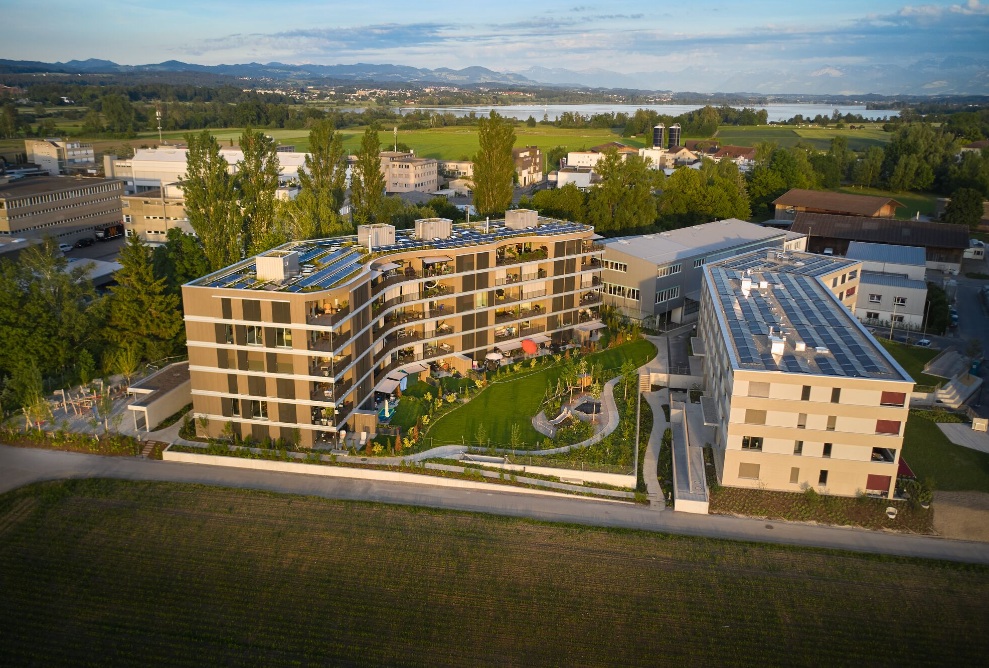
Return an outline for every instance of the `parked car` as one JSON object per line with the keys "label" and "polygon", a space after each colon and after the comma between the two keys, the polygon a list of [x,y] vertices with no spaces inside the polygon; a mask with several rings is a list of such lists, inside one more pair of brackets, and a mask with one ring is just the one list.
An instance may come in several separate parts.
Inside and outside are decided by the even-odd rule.
{"label": "parked car", "polygon": [[925,347],[930,347],[931,345],[931,340],[925,338],[920,340],[915,343],[916,346]]}
{"label": "parked car", "polygon": [[76,241],[74,245],[75,248],[82,248],[92,246],[94,243],[94,239],[90,237],[85,237]]}
{"label": "parked car", "polygon": [[61,243],[60,245],[59,243],[59,249],[62,253],[66,253],[72,250],[73,246],[69,244],[65,243]]}

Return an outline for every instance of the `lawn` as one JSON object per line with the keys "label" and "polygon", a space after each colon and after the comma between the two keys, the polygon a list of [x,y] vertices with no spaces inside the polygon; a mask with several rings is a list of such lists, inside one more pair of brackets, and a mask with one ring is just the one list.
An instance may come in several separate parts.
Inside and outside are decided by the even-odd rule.
{"label": "lawn", "polygon": [[923,373],[924,365],[936,356],[941,351],[893,342],[885,339],[877,339],[880,343],[912,378],[919,385],[928,385],[933,386],[944,383],[945,379]]}
{"label": "lawn", "polygon": [[73,480],[35,485],[0,497],[0,663],[7,665],[501,665],[794,664],[982,665],[989,646],[984,624],[989,585],[986,567],[543,523],[510,518],[165,483]]}
{"label": "lawn", "polygon": [[828,150],[832,138],[842,136],[847,139],[849,150],[863,151],[870,146],[885,146],[890,140],[892,135],[883,131],[880,125],[869,125],[864,129],[851,130],[847,128],[839,129],[833,127],[823,128],[802,128],[786,126],[765,126],[723,126],[718,129],[717,138],[721,144],[752,146],[765,142],[774,142],[783,147],[791,147],[801,142],[809,144],[820,150]]}
{"label": "lawn", "polygon": [[920,412],[912,411],[905,428],[902,456],[920,480],[930,478],[934,480],[936,489],[948,491],[974,491],[989,492],[989,454],[956,445],[950,442],[933,421]]}
{"label": "lawn", "polygon": [[[509,447],[512,425],[519,425],[523,442],[530,447],[545,438],[531,426],[531,418],[538,413],[549,383],[555,383],[561,371],[560,366],[547,366],[531,372],[523,372],[506,380],[497,379],[468,403],[437,420],[426,435],[430,446],[449,444],[471,443],[482,424],[492,446]],[[602,364],[606,370],[617,370],[627,358],[640,365],[655,356],[655,348],[648,340],[640,340],[587,356],[589,364]]]}

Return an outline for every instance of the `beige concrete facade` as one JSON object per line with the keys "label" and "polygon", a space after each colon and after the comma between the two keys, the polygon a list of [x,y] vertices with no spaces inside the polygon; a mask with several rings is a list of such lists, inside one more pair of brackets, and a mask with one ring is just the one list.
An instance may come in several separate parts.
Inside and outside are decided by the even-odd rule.
{"label": "beige concrete facade", "polygon": [[208,434],[220,436],[228,424],[240,437],[292,439],[306,446],[335,442],[342,430],[350,434],[375,406],[375,388],[393,373],[417,363],[434,363],[458,370],[471,360],[482,364],[487,354],[501,345],[509,356],[520,354],[519,341],[528,338],[538,343],[570,342],[575,324],[597,320],[599,263],[592,261],[604,251],[593,240],[590,226],[540,219],[536,230],[512,230],[502,224],[456,225],[447,239],[421,240],[402,230],[391,245],[375,247],[373,256],[353,237],[294,243],[275,249],[280,253],[298,253],[300,271],[282,280],[258,280],[253,258],[182,287],[195,414],[208,420]]}
{"label": "beige concrete facade", "polygon": [[167,186],[161,189],[147,191],[140,194],[122,196],[121,201],[123,219],[126,236],[137,236],[148,243],[165,243],[168,230],[178,228],[188,234],[192,234],[193,230],[185,210],[183,193],[175,186]]}
{"label": "beige concrete facade", "polygon": [[543,157],[539,148],[534,146],[520,148],[513,148],[513,157],[518,183],[519,186],[524,188],[537,183],[541,183],[543,179]]}
{"label": "beige concrete facade", "polygon": [[[785,279],[778,278],[787,267],[777,262],[768,274],[750,266],[740,277],[718,267],[707,267],[697,336],[703,341],[705,394],[712,399],[718,415],[704,415],[709,425],[716,427],[713,448],[721,485],[798,492],[811,487],[821,493],[850,496],[866,493],[888,498],[893,496],[913,381],[856,320],[840,307],[832,273],[795,274]],[[745,294],[741,282],[751,276],[752,286]],[[805,254],[793,254],[793,263],[801,262]]]}
{"label": "beige concrete facade", "polygon": [[435,192],[438,188],[438,161],[434,159],[420,158],[408,153],[387,151],[380,154],[381,170],[385,180],[385,190],[390,193],[419,191],[417,192]]}
{"label": "beige concrete facade", "polygon": [[25,139],[25,148],[28,162],[36,164],[53,176],[86,172],[90,170],[95,170],[96,165],[94,148],[92,144],[58,139]]}
{"label": "beige concrete facade", "polygon": [[95,230],[121,222],[121,204],[122,184],[118,181],[104,179],[72,177],[41,177],[21,179],[0,185],[0,234],[37,238],[50,236],[61,242],[70,243],[82,237],[94,238]]}

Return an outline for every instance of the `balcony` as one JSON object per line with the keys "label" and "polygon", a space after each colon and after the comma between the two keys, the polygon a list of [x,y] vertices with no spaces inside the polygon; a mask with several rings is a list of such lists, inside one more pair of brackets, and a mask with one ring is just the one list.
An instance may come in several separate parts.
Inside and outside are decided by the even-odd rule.
{"label": "balcony", "polygon": [[422,278],[425,274],[416,271],[411,267],[407,267],[403,270],[396,270],[394,274],[387,275],[379,278],[377,283],[372,286],[371,293],[372,297],[377,295],[391,286]]}
{"label": "balcony", "polygon": [[345,300],[339,307],[330,307],[325,309],[321,307],[316,308],[312,310],[307,318],[307,324],[312,325],[331,327],[337,324],[350,313],[349,303]]}
{"label": "balcony", "polygon": [[343,398],[353,385],[352,380],[348,380],[338,383],[313,383],[313,388],[310,394],[311,401],[332,402]]}
{"label": "balcony", "polygon": [[895,455],[896,451],[892,449],[877,447],[872,448],[871,461],[875,463],[883,462],[884,463],[893,463],[895,460]]}
{"label": "balcony", "polygon": [[506,252],[497,256],[496,261],[496,266],[504,266],[528,262],[544,260],[548,259],[548,254],[546,250],[542,249],[531,250],[520,253],[512,253]]}
{"label": "balcony", "polygon": [[495,286],[508,285],[521,282],[521,274],[509,274],[504,277],[495,279]]}
{"label": "balcony", "polygon": [[593,292],[583,295],[580,300],[580,305],[585,306],[599,303],[603,300],[600,292]]}
{"label": "balcony", "polygon": [[422,339],[422,334],[417,331],[408,331],[400,330],[399,332],[387,336],[384,341],[384,347],[376,355],[382,356],[397,348],[410,345]]}
{"label": "balcony", "polygon": [[442,296],[454,294],[454,290],[453,286],[438,284],[431,287],[427,287],[423,289],[422,296],[424,298],[431,299]]}
{"label": "balcony", "polygon": [[342,355],[333,357],[330,361],[313,364],[310,369],[310,375],[329,377],[333,377],[342,370],[346,368],[352,362],[352,355]]}

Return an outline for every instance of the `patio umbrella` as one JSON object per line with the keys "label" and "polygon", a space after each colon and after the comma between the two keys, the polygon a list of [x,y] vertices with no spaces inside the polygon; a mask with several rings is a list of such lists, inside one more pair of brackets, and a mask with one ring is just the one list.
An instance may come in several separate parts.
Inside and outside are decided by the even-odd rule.
{"label": "patio umbrella", "polygon": [[527,354],[534,354],[538,349],[538,345],[533,341],[529,339],[524,339],[521,343],[522,350]]}
{"label": "patio umbrella", "polygon": [[492,352],[486,355],[487,360],[497,361],[503,359],[503,355],[498,352]]}
{"label": "patio umbrella", "polygon": [[386,419],[390,416],[389,405],[389,401],[386,397],[385,401],[384,410],[384,416]]}

